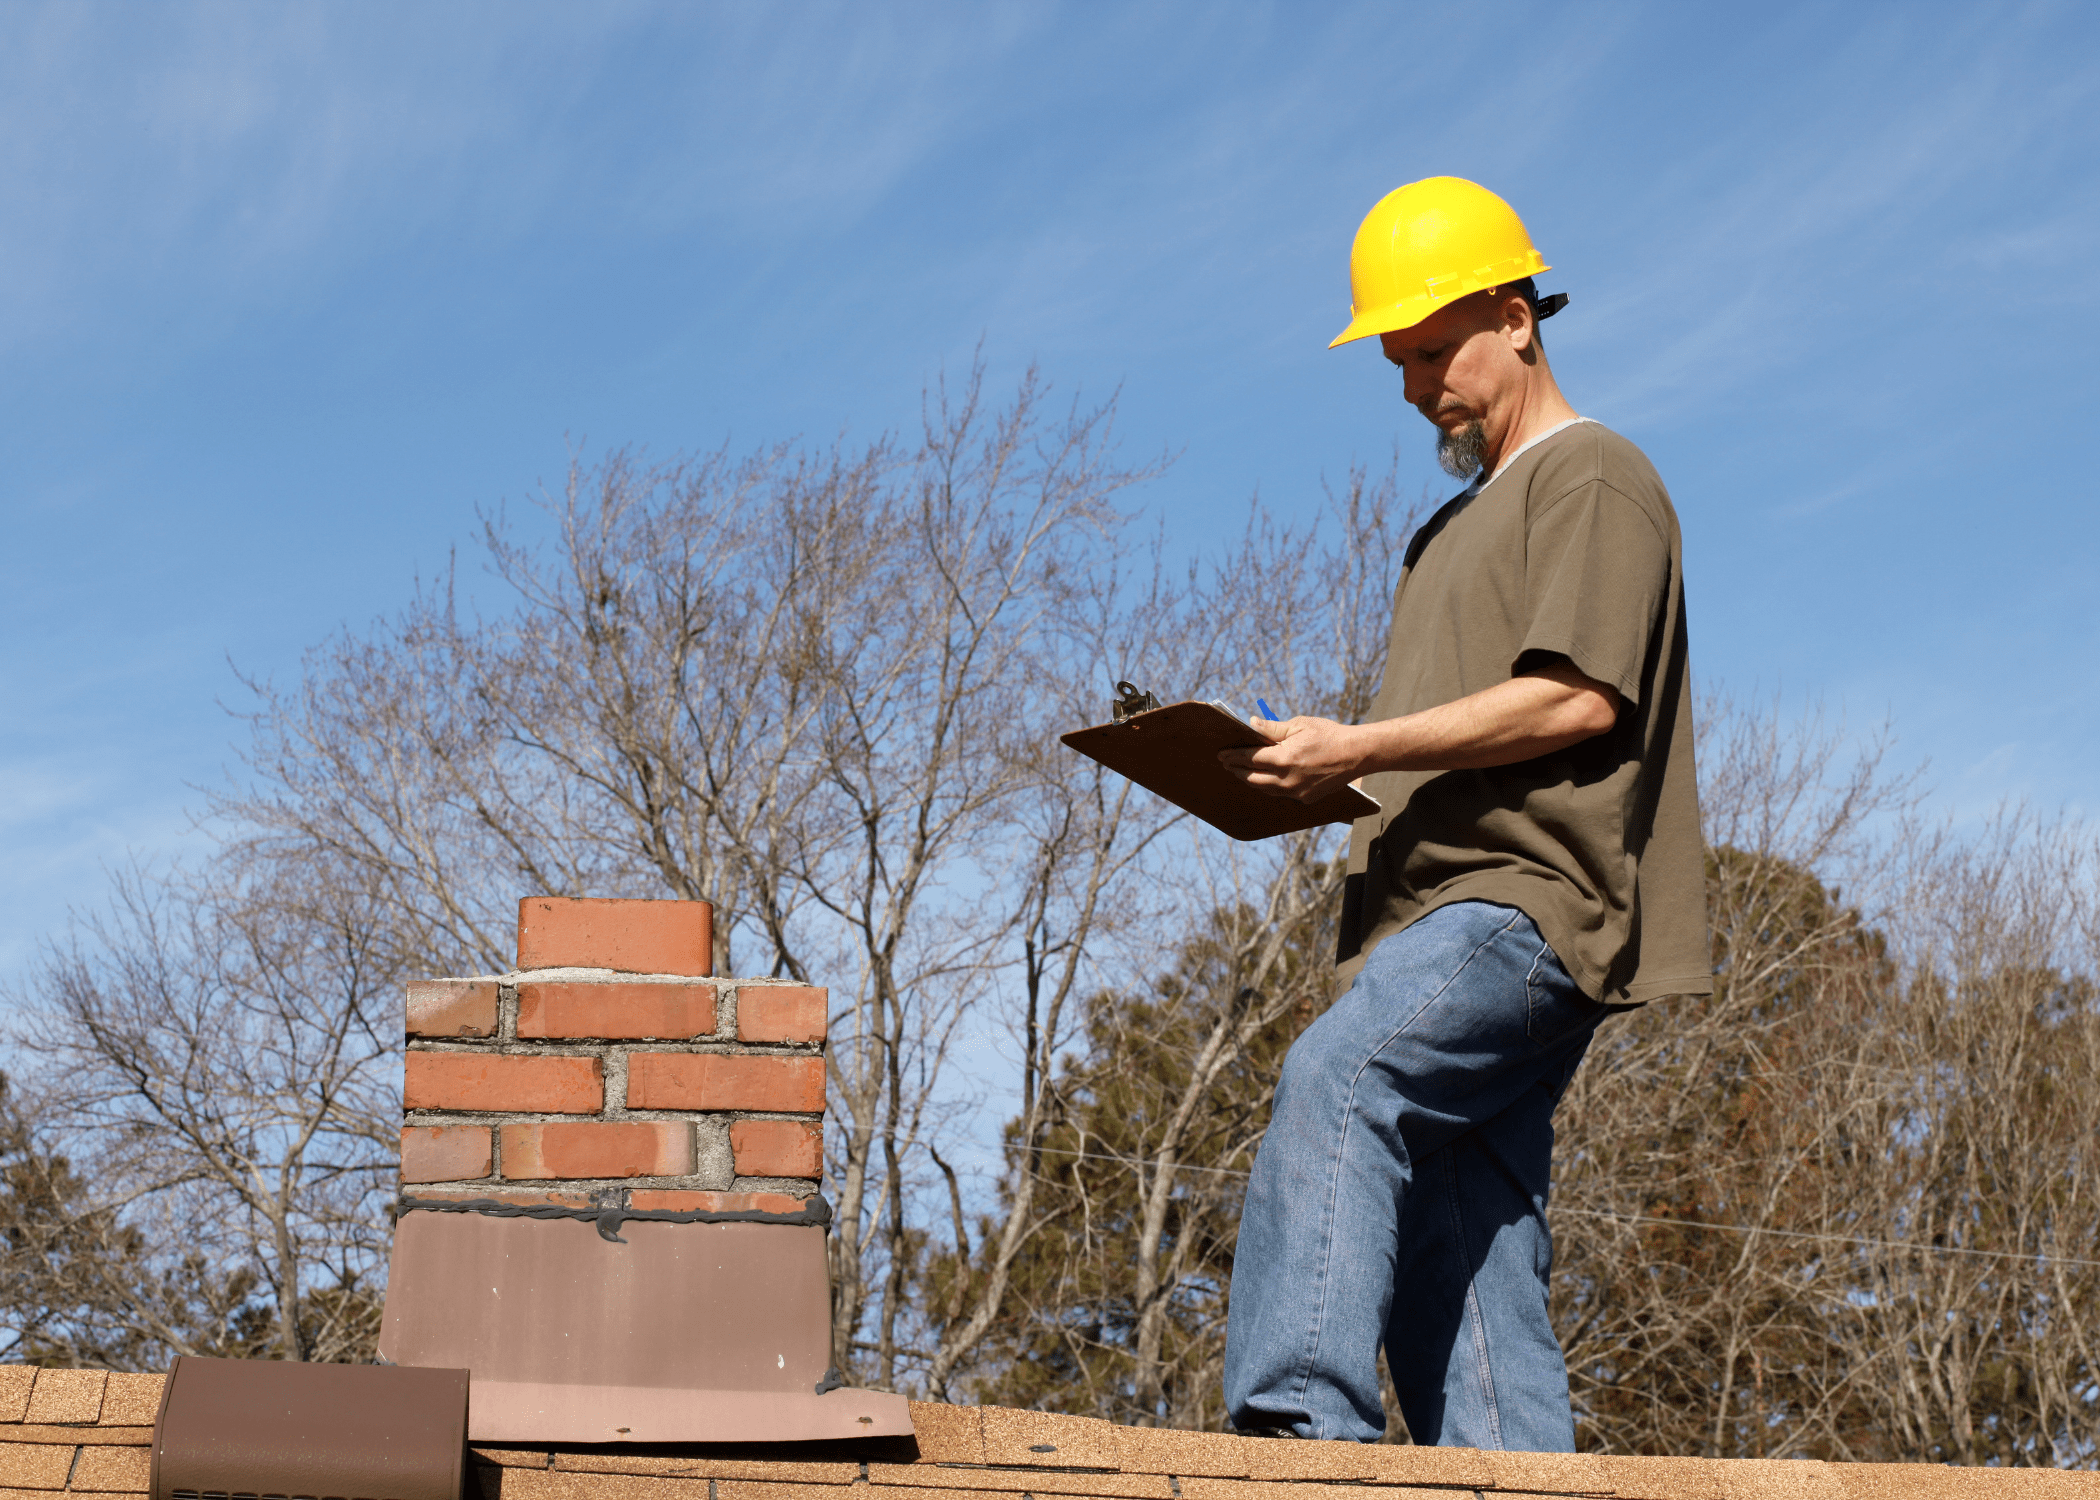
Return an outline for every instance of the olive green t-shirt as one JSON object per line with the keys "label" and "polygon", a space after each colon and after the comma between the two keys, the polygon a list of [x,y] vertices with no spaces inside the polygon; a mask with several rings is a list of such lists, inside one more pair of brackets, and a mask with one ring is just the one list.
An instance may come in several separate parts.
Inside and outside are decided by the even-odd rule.
{"label": "olive green t-shirt", "polygon": [[1594,422],[1575,422],[1519,453],[1498,476],[1445,504],[1410,541],[1398,587],[1384,679],[1368,718],[1391,719],[1457,700],[1561,657],[1623,698],[1615,728],[1553,754],[1490,769],[1375,773],[1362,783],[1382,810],[1354,824],[1342,919],[1339,982],[1346,987],[1374,945],[1439,907],[1471,899],[1502,903],[1525,911],[1586,995],[1616,1005],[1713,990],[1696,786],[1679,526],[1663,482],[1635,445]]}

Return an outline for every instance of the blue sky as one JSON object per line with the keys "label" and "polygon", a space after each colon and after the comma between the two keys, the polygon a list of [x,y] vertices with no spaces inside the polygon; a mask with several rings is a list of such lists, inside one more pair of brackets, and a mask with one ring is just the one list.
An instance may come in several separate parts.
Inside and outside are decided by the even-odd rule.
{"label": "blue sky", "polygon": [[2100,10],[2072,5],[904,4],[34,4],[0,3],[0,632],[0,979],[101,888],[105,863],[189,846],[187,811],[233,757],[241,669],[282,678],[327,633],[387,613],[473,533],[475,509],[557,479],[571,450],[639,442],[657,453],[910,427],[922,382],[982,351],[1001,382],[1034,359],[1064,391],[1120,393],[1128,450],[1180,455],[1142,500],[1189,547],[1256,491],[1282,508],[1314,504],[1322,477],[1399,452],[1406,491],[1437,485],[1427,432],[1370,346],[1324,348],[1346,317],[1346,247],[1360,214],[1389,187],[1436,172],[1475,177],[1515,203],[1574,303],[1548,330],[1556,369],[1575,406],[1641,442],[1669,481],[1684,523],[1695,668],[1705,679],[1892,722],[1907,760],[1930,759],[1937,807],[1969,819],[2009,796],[2091,812],[2100,544],[2089,451],[2100,214]]}

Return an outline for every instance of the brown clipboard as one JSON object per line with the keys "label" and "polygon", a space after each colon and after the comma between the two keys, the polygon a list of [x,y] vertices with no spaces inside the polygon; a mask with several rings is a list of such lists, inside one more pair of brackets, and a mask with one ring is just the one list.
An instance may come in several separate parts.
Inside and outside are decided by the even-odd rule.
{"label": "brown clipboard", "polygon": [[1211,702],[1184,701],[1137,713],[1118,722],[1072,731],[1061,736],[1062,743],[1151,791],[1235,839],[1252,841],[1334,823],[1347,823],[1379,811],[1379,803],[1351,785],[1309,804],[1273,795],[1238,780],[1216,760],[1219,750],[1263,747],[1274,741]]}

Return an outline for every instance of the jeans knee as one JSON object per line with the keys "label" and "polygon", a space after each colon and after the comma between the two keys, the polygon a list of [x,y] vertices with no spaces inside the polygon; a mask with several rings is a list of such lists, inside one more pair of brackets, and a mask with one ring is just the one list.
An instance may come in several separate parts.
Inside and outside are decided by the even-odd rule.
{"label": "jeans knee", "polygon": [[1333,1011],[1317,1019],[1289,1048],[1279,1075],[1277,1098],[1280,1108],[1286,1101],[1305,1100],[1347,1091],[1366,1058],[1366,1048]]}

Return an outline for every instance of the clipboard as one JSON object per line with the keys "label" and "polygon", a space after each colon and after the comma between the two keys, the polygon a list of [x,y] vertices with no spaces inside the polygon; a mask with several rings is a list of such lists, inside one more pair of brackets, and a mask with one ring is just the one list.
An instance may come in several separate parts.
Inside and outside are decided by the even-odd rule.
{"label": "clipboard", "polygon": [[1241,782],[1216,761],[1217,751],[1265,746],[1274,742],[1214,703],[1189,701],[1159,706],[1126,715],[1119,708],[1117,722],[1064,733],[1062,743],[1151,791],[1235,839],[1253,841],[1334,823],[1348,823],[1381,810],[1379,802],[1350,785],[1309,804],[1276,796]]}

